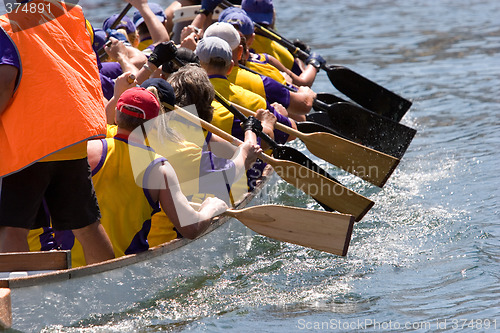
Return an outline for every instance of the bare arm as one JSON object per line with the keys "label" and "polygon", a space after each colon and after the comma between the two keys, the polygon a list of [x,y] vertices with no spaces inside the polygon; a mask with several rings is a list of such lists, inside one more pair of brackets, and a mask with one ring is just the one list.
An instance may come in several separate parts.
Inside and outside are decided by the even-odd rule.
{"label": "bare arm", "polygon": [[87,156],[89,165],[92,171],[93,170],[94,170],[98,164],[101,158],[103,145],[101,140],[89,140],[87,143]]}
{"label": "bare arm", "polygon": [[163,182],[167,188],[159,190],[150,190],[151,195],[154,200],[158,198],[163,209],[176,228],[184,237],[192,239],[200,235],[203,231],[207,229],[210,224],[213,217],[218,215],[228,209],[227,205],[221,200],[217,198],[208,198],[204,200],[199,210],[197,211],[191,207],[187,199],[182,192],[176,175],[174,170],[168,162],[156,169],[159,171],[156,176],[150,177],[153,182],[161,181],[161,179],[157,179],[158,175],[163,178]]}
{"label": "bare arm", "polygon": [[130,72],[125,72],[116,79],[114,89],[114,94],[112,98],[107,102],[105,110],[106,111],[107,123],[111,125],[115,124],[115,111],[117,102],[122,93],[126,90],[130,88],[135,86],[137,82],[133,80],[130,83],[129,78],[131,74]]}
{"label": "bare arm", "polygon": [[150,34],[154,44],[155,44],[170,40],[169,35],[165,27],[156,17],[150,8],[149,9],[148,0],[125,0],[131,4],[136,8],[137,8],[143,18],[146,25]]}
{"label": "bare arm", "polygon": [[303,71],[299,76],[294,73],[282,64],[274,57],[269,55],[268,58],[269,63],[278,69],[278,70],[287,74],[292,78],[294,84],[300,86],[306,86],[311,87],[315,79],[317,72],[316,68],[311,65],[307,65]]}
{"label": "bare arm", "polygon": [[4,112],[14,92],[16,81],[17,76],[19,71],[15,66],[7,65],[0,65],[0,116]]}
{"label": "bare arm", "polygon": [[147,61],[147,57],[140,51],[132,47],[128,47],[122,42],[112,37],[110,38],[111,44],[104,48],[110,59],[116,60],[120,65],[123,72],[129,72],[137,75],[139,68]]}
{"label": "bare arm", "polygon": [[290,92],[290,104],[287,109],[291,118],[298,121],[305,121],[305,115],[309,113],[312,107],[313,102],[316,97],[316,93],[308,87],[303,86],[298,88],[298,92]]}

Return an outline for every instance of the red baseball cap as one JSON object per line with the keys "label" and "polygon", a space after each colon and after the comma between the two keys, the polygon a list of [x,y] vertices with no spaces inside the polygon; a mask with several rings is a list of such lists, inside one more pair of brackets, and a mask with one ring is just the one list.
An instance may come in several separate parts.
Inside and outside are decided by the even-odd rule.
{"label": "red baseball cap", "polygon": [[[160,106],[158,101],[154,94],[144,88],[138,87],[134,87],[127,90],[119,97],[116,108],[121,112],[130,116],[138,118],[147,120],[155,118],[159,114],[159,110]],[[131,107],[134,110],[130,110]]]}

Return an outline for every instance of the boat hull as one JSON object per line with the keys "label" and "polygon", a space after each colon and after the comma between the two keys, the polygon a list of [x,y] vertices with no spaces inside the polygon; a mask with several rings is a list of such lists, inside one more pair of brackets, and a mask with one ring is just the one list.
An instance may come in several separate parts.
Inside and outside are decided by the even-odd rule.
{"label": "boat hull", "polygon": [[[238,243],[230,242],[235,231],[248,235],[247,239],[250,243],[253,232],[234,219],[224,217],[215,222],[202,236],[194,240],[180,239],[155,247],[145,252],[114,259],[103,263],[83,267],[0,281],[0,287],[7,287],[11,289],[12,317],[12,328],[24,331],[39,331],[44,327],[56,325],[69,325],[90,317],[99,317],[106,314],[121,312],[134,307],[139,302],[149,301],[157,296],[159,292],[175,286],[187,278],[206,275],[206,271],[216,266],[221,267],[231,258],[242,255],[246,249],[238,239]],[[247,206],[260,197],[260,191],[264,183],[244,200],[238,207]],[[268,175],[265,181],[270,180]]]}

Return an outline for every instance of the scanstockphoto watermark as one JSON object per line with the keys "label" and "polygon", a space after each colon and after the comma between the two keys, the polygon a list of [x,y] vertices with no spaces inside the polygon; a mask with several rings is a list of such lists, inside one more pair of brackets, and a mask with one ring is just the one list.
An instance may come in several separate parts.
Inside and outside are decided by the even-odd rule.
{"label": "scanstockphoto watermark", "polygon": [[430,321],[401,321],[393,320],[383,321],[366,318],[367,319],[349,320],[332,319],[325,321],[308,321],[304,319],[299,319],[297,326],[299,330],[312,331],[392,331],[413,331],[417,330],[430,331],[438,331],[451,329],[456,330],[495,331],[498,328],[496,319],[438,319]]}

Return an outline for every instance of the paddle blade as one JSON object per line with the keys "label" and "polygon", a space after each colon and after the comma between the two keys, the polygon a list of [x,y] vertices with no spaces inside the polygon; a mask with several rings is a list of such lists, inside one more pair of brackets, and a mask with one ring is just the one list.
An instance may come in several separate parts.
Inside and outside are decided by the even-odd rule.
{"label": "paddle blade", "polygon": [[330,65],[324,66],[328,76],[333,85],[341,92],[357,103],[370,110],[395,121],[399,122],[412,104],[411,102],[355,72],[345,67],[341,66]]}
{"label": "paddle blade", "polygon": [[228,211],[230,215],[235,217],[249,228],[262,235],[275,239],[342,256],[347,255],[349,245],[352,233],[354,221],[354,217],[349,215],[292,207],[273,205],[261,205],[247,208],[235,211]]}
{"label": "paddle blade", "polygon": [[309,169],[309,168],[291,161],[278,159],[267,156],[263,157],[265,162],[271,165],[279,176],[293,186],[314,198],[317,201],[341,213],[353,215],[358,222],[362,218],[369,210],[373,206],[374,202],[363,196],[343,186],[337,182]]}
{"label": "paddle blade", "polygon": [[344,138],[392,156],[396,158],[401,159],[408,148],[412,140],[416,133],[416,130],[382,117],[372,112],[368,114],[364,113],[358,115],[358,107],[351,108],[351,104],[347,104],[350,106],[338,108],[336,104],[330,106],[330,112],[315,112],[307,115],[307,121],[303,124],[297,122],[297,128],[301,131],[307,133],[319,132],[318,127],[310,124],[312,123],[327,128],[328,131],[323,130],[322,132],[327,132]]}
{"label": "paddle blade", "polygon": [[329,105],[330,104],[343,102],[347,102],[347,101],[341,98],[330,93],[317,93],[316,99],[324,103]]}
{"label": "paddle blade", "polygon": [[379,187],[382,187],[395,169],[399,162],[399,160],[389,155],[374,150],[353,142],[337,136],[326,133],[319,132],[317,133],[303,134],[300,138],[305,144],[308,150],[313,154],[336,166],[361,178]]}
{"label": "paddle blade", "polygon": [[338,131],[347,136],[354,141],[398,158],[402,157],[416,134],[416,130],[381,116],[372,112],[349,103],[338,103],[330,105],[327,111],[332,123],[332,129]]}

